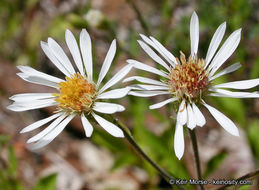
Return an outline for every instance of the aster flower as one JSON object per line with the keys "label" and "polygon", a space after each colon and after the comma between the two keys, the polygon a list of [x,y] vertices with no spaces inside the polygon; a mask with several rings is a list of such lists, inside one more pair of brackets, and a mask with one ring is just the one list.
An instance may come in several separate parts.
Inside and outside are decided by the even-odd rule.
{"label": "aster flower", "polygon": [[28,66],[17,66],[20,71],[17,75],[25,81],[54,88],[53,93],[32,93],[18,94],[9,98],[14,101],[8,108],[17,112],[53,106],[57,106],[56,112],[51,116],[36,122],[24,128],[21,133],[29,132],[51,122],[51,124],[35,136],[29,139],[28,143],[37,142],[31,145],[32,149],[40,148],[50,143],[66,126],[75,116],[80,116],[87,137],[90,137],[93,131],[93,126],[89,121],[89,117],[93,117],[101,127],[103,127],[107,132],[116,137],[124,137],[123,131],[112,123],[97,114],[99,113],[108,114],[124,111],[124,107],[118,104],[112,103],[102,102],[103,99],[114,99],[123,97],[128,94],[130,88],[128,87],[107,91],[112,86],[128,74],[132,67],[130,64],[126,66],[116,73],[106,84],[102,85],[101,84],[110,67],[116,52],[116,41],[113,40],[103,63],[97,82],[93,82],[93,72],[92,53],[91,40],[87,31],[83,29],[80,34],[79,45],[71,32],[68,29],[65,34],[66,43],[70,51],[76,66],[79,72],[76,72],[69,59],[56,41],[49,37],[47,42],[41,42],[41,46],[46,55],[57,68],[66,76],[64,80],[38,71]]}
{"label": "aster flower", "polygon": [[222,113],[213,107],[207,104],[203,99],[207,96],[227,97],[238,98],[258,98],[259,94],[256,92],[252,93],[248,92],[235,92],[225,89],[247,89],[255,87],[259,84],[259,79],[245,80],[214,85],[213,80],[221,76],[232,72],[241,67],[240,63],[233,64],[219,72],[217,72],[224,62],[230,57],[237,47],[240,41],[241,35],[241,29],[236,30],[231,34],[218,51],[217,50],[225,32],[226,26],[225,22],[220,25],[213,36],[205,59],[198,57],[199,25],[198,17],[195,12],[192,15],[190,25],[191,54],[187,59],[184,54],[180,51],[180,59],[177,58],[170,52],[159,42],[153,37],[147,37],[141,34],[142,41],[138,41],[140,45],[143,49],[154,61],[162,66],[165,70],[160,70],[142,63],[135,60],[128,60],[128,63],[134,64],[135,68],[153,73],[162,78],[160,81],[139,76],[133,76],[125,79],[124,82],[135,80],[146,84],[134,85],[133,90],[128,94],[141,97],[149,97],[168,94],[172,97],[149,107],[151,109],[156,109],[173,102],[179,105],[177,112],[175,135],[174,136],[174,149],[177,156],[180,160],[184,152],[184,139],[183,126],[187,125],[188,128],[193,129],[197,126],[201,127],[205,125],[206,121],[198,106],[202,105],[206,107],[219,124],[232,135],[239,136],[238,130],[235,124],[227,117]]}

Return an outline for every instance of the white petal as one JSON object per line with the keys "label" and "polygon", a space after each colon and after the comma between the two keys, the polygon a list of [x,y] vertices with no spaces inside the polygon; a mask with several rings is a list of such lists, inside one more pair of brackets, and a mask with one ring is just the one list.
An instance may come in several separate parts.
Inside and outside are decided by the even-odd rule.
{"label": "white petal", "polygon": [[43,108],[53,106],[58,104],[41,104],[43,105],[33,106],[23,107],[15,105],[10,105],[6,108],[12,111],[19,112],[26,111],[30,110]]}
{"label": "white petal", "polygon": [[156,109],[160,108],[169,103],[177,100],[177,98],[172,98],[168,99],[164,101],[160,102],[156,104],[154,104],[150,106],[149,105],[149,109]]}
{"label": "white petal", "polygon": [[126,109],[122,106],[118,104],[111,103],[101,102],[96,102],[93,108],[93,110],[101,113],[112,114],[116,112],[121,112],[125,110]]}
{"label": "white petal", "polygon": [[60,82],[64,82],[64,80],[58,78],[44,73],[36,70],[30,67],[26,66],[17,66],[17,67],[21,72],[22,70],[22,73],[18,73],[18,75],[20,74],[24,74],[21,76],[28,77],[35,77],[40,78],[44,80],[52,82],[54,84],[59,84]]}
{"label": "white petal", "polygon": [[235,71],[241,67],[241,64],[240,63],[237,63],[233,64],[230,66],[222,70],[222,71],[215,75],[209,78],[209,81],[211,81],[221,76]]}
{"label": "white petal", "polygon": [[48,45],[54,55],[59,61],[62,66],[68,71],[70,72],[68,73],[75,74],[75,71],[70,61],[67,56],[63,50],[56,41],[51,38],[48,38]]}
{"label": "white petal", "polygon": [[142,63],[135,60],[132,60],[130,59],[126,61],[129,62],[127,63],[133,64],[134,67],[138,69],[153,73],[164,77],[167,78],[168,78],[168,75],[161,71],[155,68],[148,65]]}
{"label": "white petal", "polygon": [[259,78],[257,79],[246,80],[240,81],[230,82],[217,85],[213,86],[216,88],[223,88],[238,89],[247,89],[255,87],[259,85]]}
{"label": "white petal", "polygon": [[42,140],[38,141],[38,142],[33,144],[29,144],[28,149],[32,151],[39,149],[49,144],[52,140]]}
{"label": "white petal", "polygon": [[106,56],[100,72],[99,77],[97,82],[97,86],[99,86],[103,79],[106,75],[110,67],[115,55],[116,51],[116,40],[113,40],[111,45]]}
{"label": "white petal", "polygon": [[142,34],[139,34],[143,41],[145,42],[156,50],[159,51],[159,50],[153,41],[146,36]]}
{"label": "white petal", "polygon": [[177,115],[177,122],[179,122],[179,124],[184,125],[187,123],[187,110],[186,105],[184,100],[183,99],[179,107],[179,109]]}
{"label": "white petal", "polygon": [[142,84],[135,84],[137,85],[132,85],[129,87],[134,87],[132,88],[133,90],[135,86],[136,87],[138,87],[135,89],[139,90],[169,90],[169,87],[167,86],[150,85]]}
{"label": "white petal", "polygon": [[63,130],[67,125],[75,116],[76,115],[70,115],[65,119],[52,131],[44,137],[43,138],[43,139],[48,140],[53,140],[62,130],[63,132]]}
{"label": "white petal", "polygon": [[220,125],[227,131],[231,134],[235,136],[239,136],[238,128],[236,126],[230,119],[216,109],[212,107],[205,103],[204,104],[204,105],[210,112]]}
{"label": "white petal", "polygon": [[67,125],[75,116],[76,115],[71,115],[69,116],[65,119],[49,133],[41,139],[36,143],[30,146],[30,149],[33,150],[41,148],[45,146],[51,142],[56,136],[60,134]]}
{"label": "white petal", "polygon": [[36,70],[28,66],[17,66],[17,67],[21,72],[27,76],[38,76],[42,78],[46,78],[44,79],[49,80],[53,82],[58,83],[65,81],[61,79],[50,75],[44,73]]}
{"label": "white petal", "polygon": [[24,93],[22,94],[18,94],[14,95],[9,98],[10,99],[14,101],[27,101],[35,100],[46,99],[55,97],[51,94],[53,93]]}
{"label": "white petal", "polygon": [[193,12],[190,23],[190,31],[191,47],[191,54],[193,57],[196,53],[197,54],[198,49],[199,37],[199,22],[198,17],[196,13],[197,12]]}
{"label": "white petal", "polygon": [[164,58],[174,67],[177,63],[175,56],[170,52],[157,40],[153,37],[150,37],[155,44],[160,50],[161,51],[159,51],[161,55],[163,55]]}
{"label": "white petal", "polygon": [[61,114],[62,113],[59,113],[55,114],[49,117],[38,121],[24,128],[19,132],[22,133],[23,133],[31,131],[40,127],[56,118],[60,116]]}
{"label": "white petal", "polygon": [[24,80],[31,83],[42,85],[58,89],[58,83],[53,82],[44,78],[37,76],[28,76],[27,74],[21,73],[17,73],[18,76]]}
{"label": "white petal", "polygon": [[74,36],[71,31],[67,29],[65,33],[65,37],[66,43],[70,51],[76,65],[78,69],[82,76],[83,75],[84,77],[84,72],[83,65],[81,57],[79,48],[76,40]]}
{"label": "white petal", "polygon": [[196,127],[196,119],[192,108],[190,104],[188,104],[187,107],[187,112],[188,116],[187,125],[188,128],[193,129]]}
{"label": "white petal", "polygon": [[57,102],[55,101],[51,101],[47,102],[38,103],[31,104],[31,103],[27,105],[23,104],[17,103],[16,102],[8,106],[7,108],[10,110],[18,112],[25,111],[29,110],[42,108],[57,105]]}
{"label": "white petal", "polygon": [[124,134],[122,130],[118,127],[112,123],[97,115],[93,113],[92,114],[95,119],[99,124],[102,127],[109,133],[113,136],[116,137],[124,137]]}
{"label": "white petal", "polygon": [[129,82],[135,80],[139,82],[143,82],[144,83],[157,85],[164,86],[168,86],[168,85],[162,82],[155,80],[144,77],[138,76],[132,76],[130,77],[129,77],[123,80],[123,82]]}
{"label": "white petal", "polygon": [[142,34],[140,34],[140,35],[144,42],[145,42],[152,47],[162,55],[173,67],[176,64],[171,60],[175,60],[176,61],[173,55],[159,42],[154,38],[150,36],[150,39],[144,35]]}
{"label": "white petal", "polygon": [[58,125],[62,122],[61,121],[67,116],[64,114],[63,114],[54,121],[47,127],[39,133],[31,138],[29,139],[28,139],[27,143],[30,143],[35,142],[39,140],[49,133],[50,132]]}
{"label": "white petal", "polygon": [[206,64],[205,69],[210,62],[219,46],[224,35],[226,28],[226,22],[223,23],[219,26],[214,34],[209,46],[208,51],[206,57],[206,61],[205,59]]}
{"label": "white petal", "polygon": [[161,65],[169,71],[170,71],[170,67],[154,52],[150,47],[140,40],[138,40],[138,42],[144,51],[155,61]]}
{"label": "white petal", "polygon": [[194,102],[192,105],[193,112],[196,119],[196,124],[201,127],[205,125],[206,121],[205,117],[203,115],[199,109],[195,104]]}
{"label": "white petal", "polygon": [[184,140],[183,125],[182,125],[178,122],[177,121],[176,126],[174,137],[174,150],[176,155],[179,160],[181,159],[184,153],[184,146],[185,148]]}
{"label": "white petal", "polygon": [[127,65],[120,70],[105,84],[99,91],[100,94],[106,90],[107,89],[114,85],[127,75],[130,71],[132,68],[132,66],[133,65],[129,64]]}
{"label": "white petal", "polygon": [[259,98],[259,93],[257,92],[249,93],[251,92],[234,92],[226,90],[220,89],[209,89],[215,92],[217,93],[213,93],[209,95],[212,96],[225,97],[236,98]]}
{"label": "white petal", "polygon": [[214,76],[213,75],[218,69],[233,53],[237,47],[240,41],[241,37],[241,29],[237,29],[239,30],[234,31],[225,42],[222,46],[218,52],[215,56],[209,67],[209,70],[211,70],[210,75],[210,76]]}
{"label": "white petal", "polygon": [[37,100],[33,100],[29,102],[27,101],[17,101],[13,102],[13,105],[21,106],[25,107],[30,106],[35,106],[43,104],[52,103],[57,102],[53,99],[39,99]]}
{"label": "white petal", "polygon": [[85,118],[84,114],[81,115],[81,120],[83,125],[86,136],[87,137],[91,137],[91,136],[93,132],[93,127],[86,117]]}
{"label": "white petal", "polygon": [[159,95],[168,94],[170,93],[167,91],[131,91],[127,94],[140,97],[150,97]]}
{"label": "white petal", "polygon": [[124,87],[126,88],[122,88],[108,91],[108,92],[101,93],[101,94],[97,96],[97,99],[114,99],[121,98],[127,95],[129,92],[131,88],[129,87]]}
{"label": "white petal", "polygon": [[92,54],[92,50],[91,39],[88,33],[85,29],[83,29],[80,34],[80,46],[81,52],[83,59],[84,64],[88,78],[89,79],[92,81],[93,79],[93,71]]}
{"label": "white petal", "polygon": [[41,47],[44,52],[46,55],[57,68],[64,74],[69,77],[70,76],[70,72],[63,66],[55,56],[53,52],[52,52],[50,48],[46,42],[41,41]]}
{"label": "white petal", "polygon": [[131,85],[129,86],[132,92],[132,90],[144,90],[146,89],[139,87],[141,86],[135,85]]}

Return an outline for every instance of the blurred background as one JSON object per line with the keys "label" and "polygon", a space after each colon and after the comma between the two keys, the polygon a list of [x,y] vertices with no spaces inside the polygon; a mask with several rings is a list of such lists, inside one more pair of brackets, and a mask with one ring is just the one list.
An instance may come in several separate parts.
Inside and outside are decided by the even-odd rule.
{"label": "blurred background", "polygon": [[[235,29],[242,28],[242,34],[241,43],[231,58],[225,63],[223,67],[239,61],[243,66],[237,72],[220,78],[219,82],[259,78],[259,0],[253,0],[193,0],[189,1],[185,0],[80,0],[0,0],[0,160],[0,190],[149,190],[171,189],[169,185],[160,177],[156,171],[137,154],[125,140],[114,138],[99,127],[95,128],[91,139],[86,138],[81,123],[78,118],[73,120],[59,136],[48,146],[35,152],[29,151],[26,147],[26,140],[39,131],[23,134],[19,133],[22,128],[38,120],[51,115],[55,108],[49,108],[18,113],[5,109],[12,102],[7,98],[17,93],[40,92],[49,92],[50,88],[31,84],[21,80],[16,74],[18,65],[26,65],[55,76],[63,77],[61,73],[54,67],[44,54],[40,47],[40,41],[46,41],[48,37],[54,37],[69,55],[65,42],[65,30],[70,29],[78,39],[79,33],[85,27],[91,35],[93,47],[95,77],[97,76],[111,41],[116,37],[119,47],[109,75],[111,76],[126,64],[126,59],[133,58],[151,65],[155,65],[153,61],[142,51],[137,43],[140,33],[154,36],[178,58],[181,49],[187,56],[190,52],[189,25],[191,14],[195,10],[199,16],[200,32],[199,57],[205,57],[209,43],[216,29],[222,22],[227,21],[225,40]],[[206,100],[231,118],[239,128],[240,137],[231,136],[214,120],[207,110],[202,109],[208,123],[202,128],[197,128],[198,142],[199,147],[203,179],[234,179],[258,168],[259,162],[259,99],[245,99],[215,98]],[[182,179],[197,178],[195,169],[193,152],[189,135],[186,130],[185,139],[186,147],[184,156],[180,162],[176,157],[173,150],[173,138],[175,126],[175,114],[171,105],[158,110],[148,110],[148,106],[164,99],[163,97],[149,98],[141,98],[129,96],[117,101],[126,107],[125,112],[115,115],[130,128],[135,139],[147,154],[163,168],[172,174]],[[238,189],[259,189],[259,178],[253,180],[253,186],[243,186]],[[146,73],[133,70],[130,75],[138,74],[143,76],[156,77]],[[185,186],[186,189],[197,189],[193,186]],[[121,83],[116,87],[125,85]]]}

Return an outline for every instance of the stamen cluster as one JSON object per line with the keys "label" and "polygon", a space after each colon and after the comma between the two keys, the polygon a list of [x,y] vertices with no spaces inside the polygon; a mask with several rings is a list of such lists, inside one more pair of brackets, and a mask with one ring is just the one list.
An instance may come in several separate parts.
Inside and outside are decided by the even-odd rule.
{"label": "stamen cluster", "polygon": [[91,83],[84,77],[78,73],[76,74],[75,74],[71,77],[66,77],[66,81],[65,82],[61,82],[58,86],[60,92],[59,94],[55,94],[53,95],[57,97],[56,98],[55,100],[59,103],[58,108],[60,110],[70,113],[81,113],[87,111],[89,111],[93,105],[95,97],[96,97],[96,92],[95,85]]}
{"label": "stamen cluster", "polygon": [[176,59],[178,64],[173,68],[171,70],[168,83],[170,88],[170,92],[179,99],[184,99],[192,102],[196,100],[201,98],[203,93],[208,89],[209,84],[208,75],[209,73],[204,69],[205,65],[205,61],[202,59],[198,59],[197,55],[193,57],[191,55],[187,60],[185,56],[181,51],[180,53],[180,61],[178,58]]}

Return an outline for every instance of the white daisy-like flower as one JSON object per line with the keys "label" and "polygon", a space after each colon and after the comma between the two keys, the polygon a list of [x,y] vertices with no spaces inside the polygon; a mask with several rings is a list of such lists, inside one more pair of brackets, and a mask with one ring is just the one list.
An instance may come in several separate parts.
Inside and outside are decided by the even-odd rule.
{"label": "white daisy-like flower", "polygon": [[51,122],[51,124],[35,136],[29,139],[28,143],[37,142],[31,145],[32,149],[40,148],[50,143],[66,126],[76,115],[80,116],[87,137],[91,137],[93,130],[93,126],[89,121],[89,117],[93,117],[102,128],[115,137],[124,137],[123,131],[112,123],[97,114],[99,113],[110,114],[126,110],[123,106],[113,103],[102,102],[103,99],[115,99],[123,97],[128,94],[130,88],[128,87],[107,91],[112,86],[128,74],[132,67],[130,63],[115,74],[106,84],[102,85],[101,84],[110,67],[116,52],[116,41],[113,40],[103,63],[97,82],[93,82],[93,74],[92,51],[91,40],[87,31],[83,29],[80,34],[79,45],[71,31],[67,30],[65,34],[66,43],[70,51],[76,66],[79,72],[76,72],[69,59],[57,42],[51,38],[48,38],[48,42],[41,42],[41,46],[46,55],[57,68],[66,76],[64,80],[38,71],[28,66],[17,66],[21,73],[16,74],[25,81],[54,88],[54,93],[32,93],[18,94],[9,98],[14,101],[8,108],[13,111],[17,112],[53,106],[57,106],[55,114],[47,118],[38,121],[24,128],[21,133],[29,132]]}
{"label": "white daisy-like flower", "polygon": [[184,139],[183,126],[187,125],[188,128],[193,129],[197,126],[203,127],[206,122],[205,118],[197,106],[201,105],[205,106],[221,126],[232,135],[239,136],[238,128],[229,118],[213,107],[204,102],[204,98],[207,96],[230,97],[235,98],[258,98],[259,94],[256,92],[252,93],[248,92],[235,92],[223,89],[225,88],[236,89],[247,89],[255,87],[259,84],[259,79],[246,80],[226,83],[217,85],[213,85],[213,80],[221,76],[232,72],[241,67],[240,63],[233,64],[219,72],[217,72],[224,62],[230,57],[237,47],[240,41],[241,35],[241,29],[234,31],[228,38],[218,51],[217,50],[225,32],[226,26],[225,22],[220,25],[213,36],[205,59],[198,58],[199,24],[198,17],[195,12],[192,15],[190,25],[191,53],[188,59],[180,51],[180,59],[177,58],[165,48],[162,44],[152,37],[147,37],[141,34],[142,41],[138,41],[140,45],[143,49],[154,61],[162,66],[165,70],[160,70],[142,63],[135,60],[128,60],[128,63],[134,64],[135,68],[153,73],[165,78],[159,81],[139,76],[133,76],[125,79],[124,82],[135,80],[146,84],[133,85],[135,90],[128,94],[141,97],[149,97],[166,94],[171,96],[171,98],[150,106],[150,109],[157,109],[169,103],[174,102],[179,104],[174,140],[174,149],[177,156],[180,160],[184,152]]}

